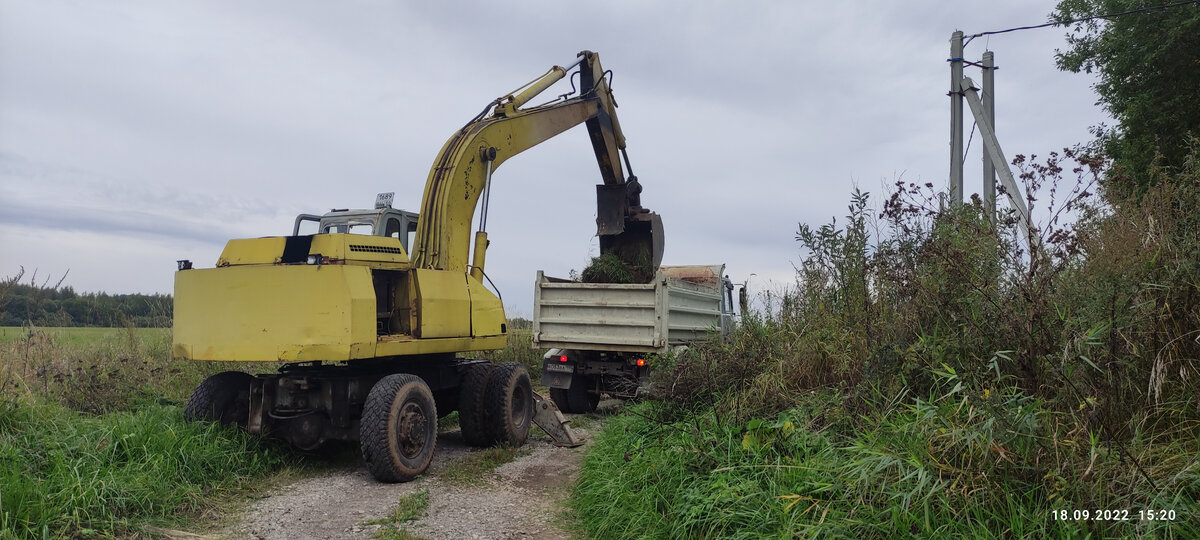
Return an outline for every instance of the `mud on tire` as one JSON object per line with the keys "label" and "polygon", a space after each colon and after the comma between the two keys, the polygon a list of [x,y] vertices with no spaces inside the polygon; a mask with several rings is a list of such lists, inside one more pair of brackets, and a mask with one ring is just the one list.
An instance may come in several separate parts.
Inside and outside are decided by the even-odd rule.
{"label": "mud on tire", "polygon": [[526,368],[519,363],[511,362],[494,367],[489,377],[485,397],[484,429],[493,444],[500,443],[518,446],[524,443],[528,436],[533,414],[533,399],[530,379]]}
{"label": "mud on tire", "polygon": [[223,425],[234,424],[244,428],[248,422],[250,401],[250,393],[253,376],[244,372],[228,371],[210,376],[199,384],[189,399],[184,411],[186,421],[209,421],[218,422]]}
{"label": "mud on tire", "polygon": [[492,363],[479,363],[466,366],[462,374],[462,380],[459,391],[459,399],[458,406],[460,427],[464,442],[468,445],[478,447],[489,446],[494,442],[484,428],[485,422],[485,395],[490,375],[493,369]]}
{"label": "mud on tire", "polygon": [[409,374],[395,374],[383,378],[373,386],[364,405],[360,428],[360,444],[364,460],[373,477],[382,482],[402,482],[411,480],[426,471],[432,459],[436,445],[437,425],[436,407],[433,395],[426,383],[417,376]]}

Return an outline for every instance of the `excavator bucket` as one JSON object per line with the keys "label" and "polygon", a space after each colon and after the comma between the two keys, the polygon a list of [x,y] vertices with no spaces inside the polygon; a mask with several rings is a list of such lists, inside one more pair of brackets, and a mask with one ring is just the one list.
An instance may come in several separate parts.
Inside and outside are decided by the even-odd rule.
{"label": "excavator bucket", "polygon": [[651,270],[656,271],[661,264],[664,250],[664,237],[661,217],[656,213],[647,211],[636,214],[624,222],[624,230],[618,234],[600,234],[600,247],[601,253],[612,253],[622,260],[639,266],[647,257],[652,266]]}
{"label": "excavator bucket", "polygon": [[583,439],[573,432],[569,425],[570,420],[566,418],[552,401],[534,392],[533,396],[535,400],[533,422],[549,435],[556,446],[565,447],[576,447],[583,444]]}

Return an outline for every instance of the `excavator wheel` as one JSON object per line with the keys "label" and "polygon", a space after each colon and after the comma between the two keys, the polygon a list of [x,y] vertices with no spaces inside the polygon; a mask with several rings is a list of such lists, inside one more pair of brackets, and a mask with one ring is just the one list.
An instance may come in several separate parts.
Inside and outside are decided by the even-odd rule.
{"label": "excavator wheel", "polygon": [[382,482],[403,482],[411,480],[426,471],[432,459],[436,445],[437,425],[436,407],[433,395],[426,383],[417,376],[409,374],[394,374],[383,378],[373,386],[364,404],[360,428],[360,443],[364,460],[373,477]]}
{"label": "excavator wheel", "polygon": [[489,437],[484,428],[485,393],[493,365],[489,363],[469,364],[462,374],[462,382],[460,386],[458,407],[461,432],[465,443],[471,446],[482,447],[491,445],[493,441]]}
{"label": "excavator wheel", "polygon": [[200,383],[189,399],[184,411],[185,419],[189,421],[208,421],[219,422],[223,425],[235,424],[243,428],[248,424],[251,385],[254,377],[244,372],[228,371],[210,376]]}
{"label": "excavator wheel", "polygon": [[550,388],[551,399],[564,412],[576,414],[589,413],[595,411],[598,406],[600,395],[589,391],[590,384],[587,377],[576,375],[572,377],[570,387],[566,389]]}
{"label": "excavator wheel", "polygon": [[529,376],[525,367],[519,363],[509,362],[495,367],[490,374],[485,396],[484,430],[492,442],[518,446],[524,443],[528,436],[534,411],[534,399]]}

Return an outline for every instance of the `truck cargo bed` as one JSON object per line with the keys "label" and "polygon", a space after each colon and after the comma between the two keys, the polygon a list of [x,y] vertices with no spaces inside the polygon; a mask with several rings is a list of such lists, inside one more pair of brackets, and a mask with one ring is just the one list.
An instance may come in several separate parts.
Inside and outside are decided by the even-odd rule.
{"label": "truck cargo bed", "polygon": [[535,347],[620,352],[663,353],[672,347],[703,339],[723,328],[721,279],[723,265],[662,267],[651,284],[605,284],[583,283],[549,277],[539,270],[535,287],[533,342]]}

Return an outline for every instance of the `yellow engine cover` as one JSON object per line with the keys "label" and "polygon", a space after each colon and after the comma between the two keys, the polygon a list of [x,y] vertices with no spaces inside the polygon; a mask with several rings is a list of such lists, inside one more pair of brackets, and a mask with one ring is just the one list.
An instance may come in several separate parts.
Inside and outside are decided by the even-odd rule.
{"label": "yellow engine cover", "polygon": [[175,291],[173,356],[179,359],[257,361],[339,361],[374,357],[376,342],[376,307],[371,272],[368,267],[349,265],[256,265],[179,271],[176,275]]}

